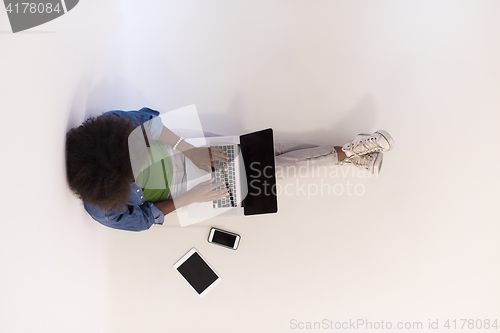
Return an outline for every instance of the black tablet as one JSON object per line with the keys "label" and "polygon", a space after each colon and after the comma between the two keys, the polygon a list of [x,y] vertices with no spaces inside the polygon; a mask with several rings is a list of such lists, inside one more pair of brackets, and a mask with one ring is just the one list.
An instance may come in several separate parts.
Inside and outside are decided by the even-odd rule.
{"label": "black tablet", "polygon": [[221,279],[208,263],[202,258],[195,248],[193,248],[177,262],[173,266],[195,291],[200,297],[203,297],[219,283],[220,283]]}

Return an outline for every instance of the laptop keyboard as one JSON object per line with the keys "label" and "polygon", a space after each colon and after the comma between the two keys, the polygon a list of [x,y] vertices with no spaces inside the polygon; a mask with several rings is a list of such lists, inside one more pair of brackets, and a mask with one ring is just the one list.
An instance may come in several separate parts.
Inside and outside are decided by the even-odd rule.
{"label": "laptop keyboard", "polygon": [[221,145],[219,146],[214,146],[211,148],[219,148],[225,151],[229,160],[226,164],[218,161],[214,161],[215,164],[221,165],[227,168],[227,171],[216,169],[213,173],[215,178],[214,183],[220,182],[224,182],[226,184],[217,188],[214,190],[219,190],[229,188],[229,195],[221,200],[213,200],[213,208],[237,207],[236,189],[235,168],[234,158],[235,154],[234,149],[234,145]]}

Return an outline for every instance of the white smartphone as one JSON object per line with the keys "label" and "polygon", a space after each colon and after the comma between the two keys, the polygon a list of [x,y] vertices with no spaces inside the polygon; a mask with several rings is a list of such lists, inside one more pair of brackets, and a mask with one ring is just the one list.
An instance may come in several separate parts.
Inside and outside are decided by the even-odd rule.
{"label": "white smartphone", "polygon": [[208,239],[208,242],[212,243],[228,248],[235,250],[237,249],[240,241],[240,236],[236,234],[230,232],[215,228],[211,228]]}

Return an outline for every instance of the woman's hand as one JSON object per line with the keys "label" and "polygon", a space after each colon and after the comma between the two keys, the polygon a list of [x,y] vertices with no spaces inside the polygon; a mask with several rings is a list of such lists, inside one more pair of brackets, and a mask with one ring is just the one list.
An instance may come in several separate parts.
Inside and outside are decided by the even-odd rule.
{"label": "woman's hand", "polygon": [[198,203],[210,201],[223,199],[225,197],[229,194],[229,191],[226,187],[221,190],[214,191],[214,189],[225,184],[222,182],[212,184],[215,178],[211,178],[210,180],[200,183],[182,195],[186,197],[188,204],[194,203]]}
{"label": "woman's hand", "polygon": [[223,150],[219,148],[201,147],[195,147],[190,149],[183,151],[184,155],[187,157],[199,168],[210,173],[212,170],[212,166],[216,169],[225,170],[223,166],[219,164],[213,162],[218,161],[223,163],[227,163],[228,159],[227,155]]}

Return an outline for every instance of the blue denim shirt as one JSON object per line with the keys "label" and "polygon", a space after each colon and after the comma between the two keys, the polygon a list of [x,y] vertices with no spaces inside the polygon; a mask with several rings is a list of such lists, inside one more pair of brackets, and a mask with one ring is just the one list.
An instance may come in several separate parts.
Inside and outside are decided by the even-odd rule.
{"label": "blue denim shirt", "polygon": [[[141,231],[149,229],[154,224],[163,224],[164,220],[164,216],[161,210],[156,207],[152,202],[145,202],[142,190],[137,183],[130,183],[131,193],[125,209],[108,211],[84,202],[84,208],[90,215],[94,219],[105,226],[117,229],[132,231]],[[137,111],[119,111],[117,110],[105,112],[102,116],[114,116],[125,117],[129,119],[138,126],[159,115],[159,112],[145,107]],[[162,122],[148,122],[157,128],[151,132],[156,132],[158,137],[163,127]]]}

